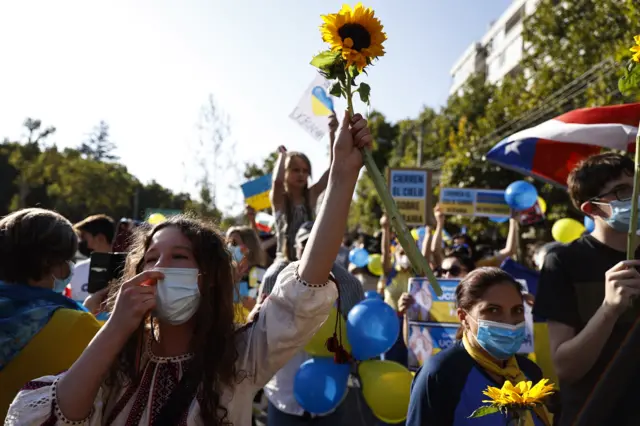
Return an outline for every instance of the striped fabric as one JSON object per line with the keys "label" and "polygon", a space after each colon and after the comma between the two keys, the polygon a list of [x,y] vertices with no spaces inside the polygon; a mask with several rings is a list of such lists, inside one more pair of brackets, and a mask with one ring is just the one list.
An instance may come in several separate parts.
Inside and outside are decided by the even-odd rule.
{"label": "striped fabric", "polygon": [[[341,309],[344,316],[358,303],[364,299],[364,291],[361,283],[341,265],[334,263],[331,271],[336,278],[339,290]],[[274,287],[279,274],[289,263],[285,261],[276,260],[269,269],[263,280],[260,290],[260,296],[263,294],[269,295]]]}
{"label": "striped fabric", "polygon": [[295,254],[295,237],[301,225],[305,222],[311,220],[311,213],[307,212],[306,205],[298,205],[293,208],[293,217],[288,228],[286,214],[280,210],[275,213],[275,228],[277,240],[277,253],[278,259],[283,258],[285,239],[285,234],[287,237],[288,246],[287,248],[290,254]]}

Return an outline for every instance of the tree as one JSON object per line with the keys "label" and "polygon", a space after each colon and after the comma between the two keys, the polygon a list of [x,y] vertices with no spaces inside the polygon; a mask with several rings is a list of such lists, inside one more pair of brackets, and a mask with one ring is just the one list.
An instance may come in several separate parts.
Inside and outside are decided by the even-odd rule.
{"label": "tree", "polygon": [[43,141],[56,132],[56,128],[52,126],[42,129],[42,122],[38,119],[26,118],[23,125],[27,131],[27,135],[26,144],[37,144],[41,141]]}
{"label": "tree", "polygon": [[110,141],[109,128],[108,123],[101,121],[93,130],[86,141],[82,143],[78,150],[87,158],[99,161],[115,161],[119,159],[119,157],[113,154],[117,147],[114,143]]}
{"label": "tree", "polygon": [[273,152],[264,159],[262,166],[255,163],[245,163],[245,170],[243,175],[246,180],[250,180],[258,178],[269,174],[273,172],[278,156],[278,152]]}
{"label": "tree", "polygon": [[29,119],[25,121],[26,134],[24,143],[10,142],[7,138],[0,145],[0,215],[4,215],[16,209],[33,206],[57,210],[72,221],[77,221],[91,214],[104,213],[116,218],[123,217],[130,217],[134,207],[134,195],[138,190],[139,206],[143,210],[150,207],[185,210],[193,204],[188,194],[176,194],[154,182],[144,185],[128,172],[126,167],[116,162],[104,162],[87,156],[75,149],[66,149],[60,152],[55,145],[45,147],[46,138],[53,134],[52,130],[39,130],[41,125],[39,120]]}
{"label": "tree", "polygon": [[[386,129],[396,129],[388,136],[395,149],[386,151],[379,143],[374,145],[378,168],[415,166],[418,141],[423,143],[424,160],[442,160],[441,186],[501,189],[522,176],[487,162],[483,156],[502,138],[575,108],[623,102],[617,91],[617,73],[620,68],[616,63],[629,58],[628,47],[637,31],[637,24],[640,20],[640,3],[629,0],[542,0],[535,13],[525,20],[523,35],[526,54],[519,67],[495,86],[487,83],[483,75],[475,75],[467,82],[461,95],[454,94],[439,111],[424,109],[419,117],[395,123],[379,122]],[[379,199],[366,173],[359,180],[350,219],[352,225],[358,224],[369,230],[378,228]],[[572,215],[578,218],[578,212],[572,208],[565,190],[535,181],[538,190],[549,206],[547,226],[536,228],[542,233],[548,233],[553,220]],[[451,217],[448,223],[467,226],[472,232],[502,230],[507,228],[480,219]],[[372,118],[372,132],[377,143],[382,137]]]}
{"label": "tree", "polygon": [[226,175],[231,171],[235,171],[236,162],[233,157],[233,145],[230,139],[230,131],[229,118],[216,102],[214,97],[211,93],[201,110],[198,126],[199,134],[199,148],[197,154],[197,161],[202,173],[197,182],[201,194],[209,194],[211,207],[217,206],[217,193],[218,175],[221,171]]}

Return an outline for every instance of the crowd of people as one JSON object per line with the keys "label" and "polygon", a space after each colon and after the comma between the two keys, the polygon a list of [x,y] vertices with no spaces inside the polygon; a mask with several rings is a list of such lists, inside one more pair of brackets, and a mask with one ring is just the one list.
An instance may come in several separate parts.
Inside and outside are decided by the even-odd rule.
{"label": "crowd of people", "polygon": [[[396,342],[381,358],[408,366],[410,353],[419,352],[422,366],[415,374],[405,425],[506,425],[502,413],[471,420],[469,415],[482,404],[486,387],[558,376],[557,392],[526,421],[533,425],[572,425],[638,316],[632,302],[640,293],[639,260],[625,261],[634,165],[628,157],[612,153],[595,155],[577,166],[567,182],[573,205],[595,220],[595,230],[568,245],[542,243],[533,258],[541,273],[536,295],[524,292],[521,283],[500,267],[517,253],[519,222],[513,217],[504,247],[480,247],[464,232],[446,238],[446,217],[436,205],[419,248],[440,279],[457,279],[454,314],[460,321],[455,343],[435,354],[410,349],[407,312],[421,304],[409,290],[413,267],[383,215],[376,235],[346,232],[350,205],[363,160],[360,150],[373,142],[365,119],[345,115],[341,128],[335,116],[329,120],[331,167],[310,187],[311,163],[304,154],[279,147],[270,196],[275,222],[272,235],[259,230],[253,209],[246,208],[247,225],[228,229],[224,234],[215,226],[196,217],[180,214],[154,226],[97,215],[74,225],[55,212],[29,207],[0,219],[0,415],[7,425],[78,424],[99,425],[252,425],[266,411],[266,425],[386,425],[363,403],[362,388],[354,380],[342,402],[329,413],[309,413],[297,402],[294,390],[295,373],[311,356],[303,349],[336,307],[343,318],[370,293],[377,293],[396,313],[401,331]],[[606,424],[636,425],[632,384],[640,372],[631,367],[615,381],[607,407]],[[540,365],[518,351],[525,337],[526,305],[547,322],[552,365]],[[120,277],[96,292],[89,287],[91,254],[127,253]],[[381,257],[382,274],[349,262],[349,252],[360,247]]]}

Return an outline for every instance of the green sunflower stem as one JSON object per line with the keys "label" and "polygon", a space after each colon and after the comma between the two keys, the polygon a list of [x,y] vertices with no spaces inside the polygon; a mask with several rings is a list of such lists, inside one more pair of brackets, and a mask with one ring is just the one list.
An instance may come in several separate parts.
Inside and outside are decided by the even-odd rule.
{"label": "green sunflower stem", "polygon": [[[396,232],[398,240],[408,257],[413,267],[414,271],[418,276],[427,278],[437,296],[441,296],[442,292],[441,288],[425,257],[421,254],[390,193],[385,180],[377,166],[374,160],[370,149],[364,148],[362,152],[364,164],[368,172],[381,199],[385,211],[392,226]],[[346,82],[344,88],[348,106],[348,110],[350,117],[354,115],[352,96],[352,80],[347,70],[346,75]]]}
{"label": "green sunflower stem", "polygon": [[637,245],[638,199],[640,195],[640,131],[638,131],[635,148],[635,167],[631,212],[631,221],[630,219],[627,247],[627,260],[631,260],[635,259],[635,252]]}

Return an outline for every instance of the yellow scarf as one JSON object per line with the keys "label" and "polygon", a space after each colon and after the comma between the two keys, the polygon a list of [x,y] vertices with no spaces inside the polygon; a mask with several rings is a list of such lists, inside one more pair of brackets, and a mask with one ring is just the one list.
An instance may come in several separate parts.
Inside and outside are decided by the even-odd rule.
{"label": "yellow scarf", "polygon": [[[470,344],[465,333],[462,340],[465,349],[472,359],[480,365],[484,369],[489,372],[508,380],[515,385],[520,382],[528,380],[524,374],[520,369],[515,356],[510,357],[506,362],[505,367],[500,367],[478,350]],[[551,426],[550,415],[544,405],[534,409],[535,413],[546,426]],[[526,410],[525,426],[534,426],[533,418],[530,411]]]}

